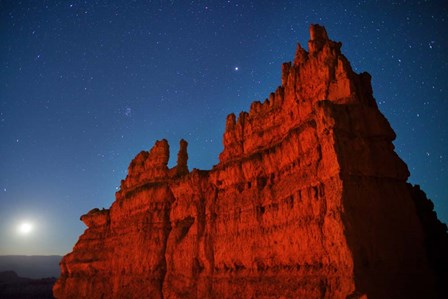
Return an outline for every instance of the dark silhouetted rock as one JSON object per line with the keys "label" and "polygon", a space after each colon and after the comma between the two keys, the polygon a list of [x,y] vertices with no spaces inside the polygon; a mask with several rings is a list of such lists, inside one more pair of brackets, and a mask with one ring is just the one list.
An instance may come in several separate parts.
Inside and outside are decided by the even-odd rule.
{"label": "dark silhouetted rock", "polygon": [[9,271],[13,271],[17,273],[20,277],[36,278],[55,277],[59,277],[60,273],[60,269],[59,264],[63,256],[53,255],[49,256],[29,255],[0,255],[0,272]]}
{"label": "dark silhouetted rock", "polygon": [[5,299],[49,299],[54,298],[52,294],[52,288],[57,279],[53,277],[49,278],[33,279],[20,277],[13,271],[5,271],[0,273],[0,298]]}

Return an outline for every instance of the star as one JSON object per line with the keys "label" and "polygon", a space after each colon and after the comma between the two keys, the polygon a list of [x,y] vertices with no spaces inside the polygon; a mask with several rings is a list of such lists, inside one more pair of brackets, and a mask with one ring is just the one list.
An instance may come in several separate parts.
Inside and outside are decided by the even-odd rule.
{"label": "star", "polygon": [[235,67],[234,68],[235,71],[239,71],[239,67],[237,66]]}

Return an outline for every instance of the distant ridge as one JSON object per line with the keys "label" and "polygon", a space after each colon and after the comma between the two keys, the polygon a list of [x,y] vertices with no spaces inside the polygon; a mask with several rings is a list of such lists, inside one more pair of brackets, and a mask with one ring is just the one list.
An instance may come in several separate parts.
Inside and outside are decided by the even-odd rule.
{"label": "distant ridge", "polygon": [[21,277],[31,278],[36,279],[41,278],[54,277],[56,278],[60,276],[59,262],[63,256],[53,255],[48,256],[38,255],[31,256],[23,255],[0,255],[0,272],[7,271],[13,271],[17,273]]}
{"label": "distant ridge", "polygon": [[52,294],[52,287],[56,280],[54,277],[50,278],[32,279],[18,276],[16,272],[12,271],[7,271],[1,272],[0,270],[0,298],[19,299],[49,299],[54,298]]}

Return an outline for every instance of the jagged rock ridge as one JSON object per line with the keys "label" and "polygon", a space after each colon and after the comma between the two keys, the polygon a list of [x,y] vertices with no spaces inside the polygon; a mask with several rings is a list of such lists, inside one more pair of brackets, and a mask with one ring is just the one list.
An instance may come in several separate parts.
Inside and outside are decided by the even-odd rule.
{"label": "jagged rock ridge", "polygon": [[[143,151],[135,157],[110,209],[104,210],[95,209],[80,218],[88,227],[73,249],[61,262],[62,275],[53,289],[56,298],[397,298],[442,298],[446,293],[448,239],[445,226],[438,221],[424,196],[406,182],[409,174],[406,164],[396,155],[392,142],[396,136],[388,122],[380,112],[373,97],[369,73],[356,74],[340,51],[341,43],[330,41],[323,26],[311,25],[308,52],[299,45],[293,62],[282,65],[282,85],[263,102],[253,102],[249,111],[227,117],[220,162],[209,171],[187,170],[187,143],[182,139],[176,168],[168,169],[169,147],[166,140],[158,141],[149,152]],[[427,232],[436,226],[436,233]]]}

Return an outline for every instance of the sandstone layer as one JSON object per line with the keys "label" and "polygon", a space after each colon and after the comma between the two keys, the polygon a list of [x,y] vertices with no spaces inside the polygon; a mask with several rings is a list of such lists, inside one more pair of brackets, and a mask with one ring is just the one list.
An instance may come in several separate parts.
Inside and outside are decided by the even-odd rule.
{"label": "sandstone layer", "polygon": [[169,147],[166,140],[158,141],[149,152],[143,151],[135,157],[110,209],[91,211],[80,218],[88,227],[73,249],[61,262],[62,275],[53,289],[56,298],[443,298],[446,294],[448,238],[445,225],[438,221],[430,202],[420,190],[406,183],[409,173],[406,164],[396,155],[392,142],[396,136],[388,122],[379,110],[373,97],[369,73],[356,74],[340,51],[341,43],[331,41],[323,27],[313,24],[307,52],[299,45],[293,62],[282,65],[282,85],[263,102],[253,102],[249,111],[227,117],[220,161],[211,171],[189,170],[187,164],[187,143],[182,139],[176,168],[168,169]]}

